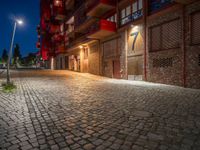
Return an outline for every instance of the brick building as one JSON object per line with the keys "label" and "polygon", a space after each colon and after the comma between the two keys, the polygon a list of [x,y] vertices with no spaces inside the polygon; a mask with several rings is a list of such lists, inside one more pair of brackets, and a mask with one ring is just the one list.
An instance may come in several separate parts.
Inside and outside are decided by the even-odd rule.
{"label": "brick building", "polygon": [[42,57],[48,64],[49,68],[54,69],[67,69],[75,71],[86,72],[113,78],[133,80],[140,80],[196,88],[200,88],[200,1],[196,0],[106,0],[41,0],[40,44]]}

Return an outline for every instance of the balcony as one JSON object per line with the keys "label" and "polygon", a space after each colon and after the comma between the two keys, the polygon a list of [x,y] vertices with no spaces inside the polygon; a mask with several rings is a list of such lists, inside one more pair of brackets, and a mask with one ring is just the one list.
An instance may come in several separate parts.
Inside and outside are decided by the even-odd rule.
{"label": "balcony", "polygon": [[52,42],[57,43],[65,42],[64,41],[64,35],[60,34],[62,33],[59,33],[55,34],[52,38]]}
{"label": "balcony", "polygon": [[[166,8],[174,4],[175,2],[175,0],[150,0],[149,4],[149,8],[150,14],[161,10],[162,9]],[[182,0],[178,0],[180,1]]]}
{"label": "balcony", "polygon": [[65,5],[65,6],[67,10],[71,10],[75,7],[74,6],[75,1],[73,0],[66,0]]}
{"label": "balcony", "polygon": [[133,21],[135,21],[139,19],[143,16],[143,10],[141,9],[139,10],[138,10],[127,16],[123,18],[121,18],[120,25],[122,26],[127,24]]}
{"label": "balcony", "polygon": [[63,7],[54,6],[53,9],[53,16],[55,20],[64,20],[66,16],[65,13],[65,8]]}
{"label": "balcony", "polygon": [[88,1],[88,3],[87,16],[97,17],[101,17],[101,16],[115,8],[116,4],[116,1],[114,0],[99,0],[93,1],[95,0],[92,0]]}
{"label": "balcony", "polygon": [[102,19],[100,21],[96,22],[97,23],[93,25],[90,29],[89,33],[88,38],[99,39],[101,39],[108,36],[112,35],[112,34],[116,33],[116,23],[112,22]]}
{"label": "balcony", "polygon": [[48,51],[48,57],[55,57],[56,55],[54,51],[50,51],[49,53]]}
{"label": "balcony", "polygon": [[65,52],[65,48],[64,44],[62,44],[56,47],[56,53],[55,51],[56,54],[63,53]]}
{"label": "balcony", "polygon": [[45,61],[49,60],[48,59],[48,52],[44,51],[41,52],[42,56],[42,59]]}
{"label": "balcony", "polygon": [[50,27],[50,31],[49,31],[51,34],[60,32],[60,26],[59,25],[55,25],[51,24]]}
{"label": "balcony", "polygon": [[94,23],[98,20],[96,18],[92,18],[88,17],[86,18],[84,19],[86,20],[82,20],[83,22],[78,24],[77,26],[76,24],[75,31],[75,32],[84,33],[86,33],[88,28]]}
{"label": "balcony", "polygon": [[176,2],[184,5],[194,2],[196,0],[173,0]]}

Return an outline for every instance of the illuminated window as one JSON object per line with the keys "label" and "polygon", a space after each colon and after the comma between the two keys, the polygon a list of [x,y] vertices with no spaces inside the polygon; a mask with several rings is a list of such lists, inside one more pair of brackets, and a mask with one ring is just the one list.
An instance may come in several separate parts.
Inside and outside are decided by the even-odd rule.
{"label": "illuminated window", "polygon": [[117,22],[117,14],[116,14],[112,16],[107,19],[109,21],[113,22]]}
{"label": "illuminated window", "polygon": [[121,10],[120,21],[121,25],[123,25],[127,23],[135,20],[141,17],[142,15],[142,9],[143,7],[142,0],[136,0],[135,2],[130,5]]}

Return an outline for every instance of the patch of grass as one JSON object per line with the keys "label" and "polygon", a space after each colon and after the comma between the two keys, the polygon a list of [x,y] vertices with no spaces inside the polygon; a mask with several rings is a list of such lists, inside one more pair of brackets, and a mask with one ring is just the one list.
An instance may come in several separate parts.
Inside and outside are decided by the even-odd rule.
{"label": "patch of grass", "polygon": [[6,84],[8,83],[4,83],[2,84],[3,90],[3,92],[7,93],[11,93],[12,92],[17,88],[16,85],[15,85],[12,83]]}

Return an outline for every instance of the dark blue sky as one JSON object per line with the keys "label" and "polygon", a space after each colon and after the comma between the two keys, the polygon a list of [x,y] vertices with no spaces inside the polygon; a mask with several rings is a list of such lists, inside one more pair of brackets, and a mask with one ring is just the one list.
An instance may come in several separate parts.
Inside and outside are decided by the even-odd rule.
{"label": "dark blue sky", "polygon": [[20,46],[21,54],[24,56],[28,54],[30,52],[35,52],[37,51],[36,47],[37,37],[36,28],[39,23],[39,1],[41,0],[1,0],[0,7],[0,58],[4,48],[9,49],[10,45],[11,38],[14,22],[14,17],[21,18],[23,18],[24,22],[24,26],[18,26],[17,29],[14,44],[18,43]]}

